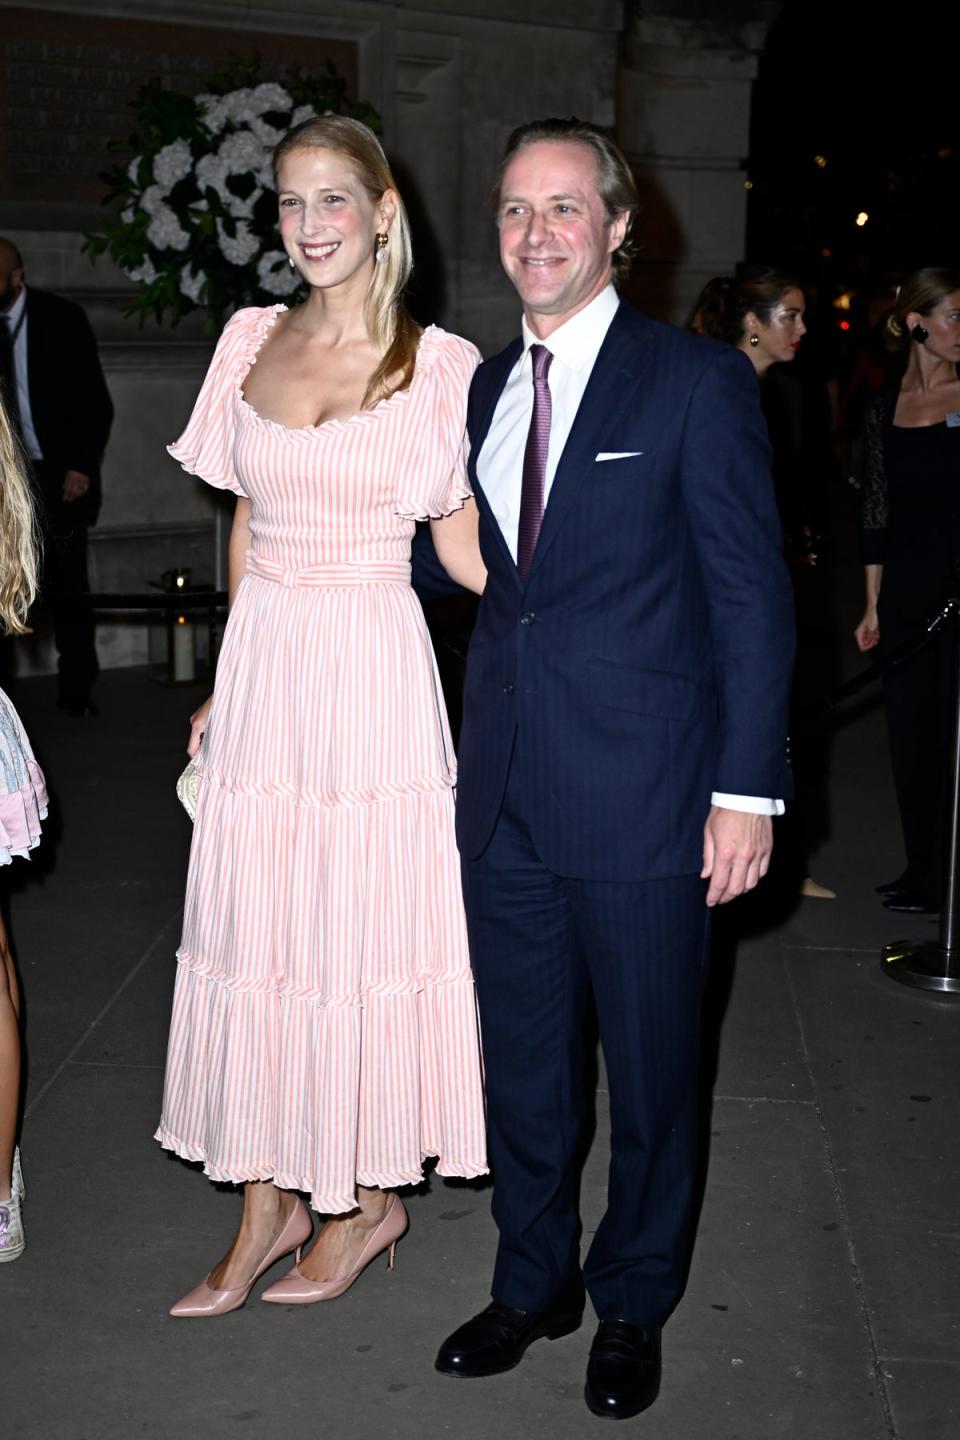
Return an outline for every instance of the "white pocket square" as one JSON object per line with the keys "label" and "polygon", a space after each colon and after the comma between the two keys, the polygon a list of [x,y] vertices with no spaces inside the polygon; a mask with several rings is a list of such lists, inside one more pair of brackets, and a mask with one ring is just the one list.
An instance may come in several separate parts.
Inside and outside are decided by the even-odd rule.
{"label": "white pocket square", "polygon": [[596,462],[600,462],[628,458],[634,458],[643,455],[644,452],[599,452],[595,458]]}

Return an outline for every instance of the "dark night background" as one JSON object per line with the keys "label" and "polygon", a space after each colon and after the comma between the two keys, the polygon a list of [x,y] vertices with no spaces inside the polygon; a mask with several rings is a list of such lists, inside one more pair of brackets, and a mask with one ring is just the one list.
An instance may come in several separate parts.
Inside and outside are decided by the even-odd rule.
{"label": "dark night background", "polygon": [[[755,87],[751,137],[748,257],[787,264],[805,278],[852,288],[925,265],[957,263],[960,231],[960,139],[957,120],[960,71],[960,27],[956,7],[921,1],[891,9],[875,4],[788,0],[769,35]],[[854,223],[860,210],[870,215],[862,229]]]}

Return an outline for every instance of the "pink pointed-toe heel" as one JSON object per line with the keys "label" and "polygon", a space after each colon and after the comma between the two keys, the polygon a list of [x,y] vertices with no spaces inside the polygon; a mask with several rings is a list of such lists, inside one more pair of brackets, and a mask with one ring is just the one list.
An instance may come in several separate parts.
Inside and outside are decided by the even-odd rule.
{"label": "pink pointed-toe heel", "polygon": [[315,1282],[302,1275],[299,1269],[301,1254],[298,1247],[294,1268],[262,1293],[261,1300],[276,1304],[304,1305],[337,1298],[350,1288],[364,1269],[381,1253],[388,1251],[387,1270],[394,1269],[396,1246],[408,1228],[409,1219],[403,1203],[396,1194],[392,1194],[382,1219],[367,1241],[353,1270],[346,1276],[329,1281]]}
{"label": "pink pointed-toe heel", "polygon": [[310,1213],[298,1196],[294,1209],[248,1283],[242,1286],[226,1289],[214,1289],[209,1284],[209,1276],[172,1306],[169,1313],[176,1318],[205,1318],[229,1313],[243,1306],[256,1280],[281,1258],[295,1250],[299,1256],[301,1246],[310,1238],[313,1228]]}

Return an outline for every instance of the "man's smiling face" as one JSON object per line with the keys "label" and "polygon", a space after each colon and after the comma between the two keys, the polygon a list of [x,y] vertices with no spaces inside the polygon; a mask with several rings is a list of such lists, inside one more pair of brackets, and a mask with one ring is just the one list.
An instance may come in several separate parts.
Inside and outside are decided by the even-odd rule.
{"label": "man's smiling face", "polygon": [[611,278],[611,257],[624,238],[628,217],[624,214],[609,221],[599,187],[599,160],[591,147],[581,141],[542,141],[525,145],[510,159],[503,174],[498,211],[501,261],[523,303],[528,322],[543,339],[599,294]]}

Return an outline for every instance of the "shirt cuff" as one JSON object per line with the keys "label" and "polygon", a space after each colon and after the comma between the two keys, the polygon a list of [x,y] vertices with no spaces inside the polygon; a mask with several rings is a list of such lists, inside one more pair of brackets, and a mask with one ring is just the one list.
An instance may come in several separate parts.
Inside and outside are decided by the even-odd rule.
{"label": "shirt cuff", "polygon": [[716,792],[711,795],[711,803],[718,807],[771,816],[779,816],[785,812],[784,800]]}

